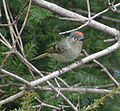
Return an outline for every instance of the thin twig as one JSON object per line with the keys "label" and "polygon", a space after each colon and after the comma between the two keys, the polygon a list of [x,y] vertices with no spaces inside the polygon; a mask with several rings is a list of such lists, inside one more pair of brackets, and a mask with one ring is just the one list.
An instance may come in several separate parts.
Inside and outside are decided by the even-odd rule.
{"label": "thin twig", "polygon": [[[17,41],[18,45],[21,50],[21,51],[24,57],[26,57],[25,53],[24,53],[24,48],[23,47],[22,39],[21,39],[20,33],[18,32],[17,24],[14,24],[17,35],[14,36],[16,37],[16,41]],[[25,9],[28,3],[20,11],[16,17],[17,20],[22,13],[22,12]],[[8,9],[12,21],[14,21],[14,19],[13,20],[12,14],[8,5]],[[32,72],[30,68],[28,68],[28,69],[34,80],[35,80],[35,77]],[[20,65],[18,66],[18,69],[20,65],[22,65],[22,63],[20,63]],[[25,23],[25,20],[28,20],[26,19],[24,20]],[[29,3],[30,5],[31,3]],[[16,43],[15,41],[14,43]],[[28,54],[29,52],[27,53]],[[15,44],[13,46],[14,46]],[[30,1],[31,2],[31,1]],[[28,10],[29,11],[29,10]]]}
{"label": "thin twig", "polygon": [[[62,74],[75,68],[89,62],[89,61],[93,61],[91,60],[101,57],[110,53],[114,51],[120,47],[120,45],[119,40],[118,42],[111,46],[103,50],[96,53],[92,54],[89,56],[82,59],[81,60],[80,62],[76,62],[70,65],[63,68],[62,67],[62,72],[58,71],[58,70],[53,72],[46,76],[38,79],[34,81],[31,82],[31,84],[34,88],[35,85],[38,85],[47,81],[55,77],[62,75]],[[16,54],[23,60],[25,59],[22,57],[21,56],[17,51]],[[33,66],[31,68],[39,73]],[[28,61],[23,61],[26,62]],[[29,64],[31,63],[26,63]]]}
{"label": "thin twig", "polygon": [[[80,29],[84,27],[84,25],[87,26],[89,22],[90,21],[96,18],[97,17],[105,13],[109,10],[109,8],[106,9],[94,15],[93,17],[88,18],[88,21],[84,24],[83,25],[77,28],[70,30],[69,31],[61,32],[59,34],[65,34],[65,33],[69,33],[73,31],[75,31]],[[71,18],[66,18],[64,20],[66,19],[66,20],[75,20],[75,21],[81,21],[77,19],[74,19],[74,18],[71,19]],[[89,8],[88,10],[90,10]],[[90,16],[90,14],[88,14]],[[87,2],[89,3],[88,1]],[[89,5],[89,4],[88,4]],[[88,7],[89,7],[89,6]],[[90,12],[89,12],[90,13]]]}
{"label": "thin twig", "polygon": [[23,84],[17,83],[10,81],[8,81],[8,85],[10,85],[11,87],[11,85],[15,86],[22,87],[25,85]]}
{"label": "thin twig", "polygon": [[[68,31],[58,33],[60,34],[64,34],[72,32],[80,29],[88,25],[89,21],[89,19],[91,16],[90,9],[90,5],[89,0],[87,0],[88,12],[88,21],[84,24],[79,27]],[[72,18],[68,18],[65,20],[70,20]],[[72,19],[73,21],[73,18]],[[75,19],[74,18],[74,20],[75,20]]]}
{"label": "thin twig", "polygon": [[[19,11],[19,12],[15,18],[15,20],[10,24],[0,24],[0,26],[11,26],[16,24],[20,17],[25,11],[23,13],[23,11],[26,7],[28,3]],[[7,2],[7,6],[10,6],[8,4]],[[9,10],[9,9],[8,8],[8,10]]]}
{"label": "thin twig", "polygon": [[58,107],[53,105],[47,104],[43,102],[39,99],[36,97],[35,98],[36,100],[42,104],[33,106],[33,108],[39,108],[43,106],[44,106],[55,109],[60,110],[62,109]]}
{"label": "thin twig", "polygon": [[66,87],[70,87],[69,86],[64,80],[59,77],[55,77],[62,82]]}
{"label": "thin twig", "polygon": [[78,110],[79,111],[80,111],[80,95],[78,95],[78,104],[76,106]]}
{"label": "thin twig", "polygon": [[29,86],[30,86],[30,82],[29,82],[21,77],[17,76],[17,75],[7,71],[2,68],[0,68],[0,72],[4,73],[10,76],[15,78],[16,79],[17,79],[22,82],[28,85]]}
{"label": "thin twig", "polygon": [[[44,78],[43,74],[31,64],[25,59],[27,58],[25,58],[16,50],[14,53],[25,63],[28,67],[36,72],[43,78]],[[56,93],[60,93],[59,94],[71,107],[74,111],[77,111],[76,107],[72,104],[70,100],[65,97],[62,93],[57,90],[56,89],[49,81],[46,81],[50,88],[56,92]],[[31,82],[31,87],[35,87],[32,85],[34,83]],[[58,71],[59,73],[61,72],[59,71]],[[36,80],[35,79],[35,81],[36,81]]]}
{"label": "thin twig", "polygon": [[1,5],[0,8],[0,19],[2,16],[1,9]]}
{"label": "thin twig", "polygon": [[[8,24],[12,24],[11,23],[7,9],[6,3],[5,0],[3,0],[4,11],[5,11],[7,22],[8,20]],[[9,26],[10,33],[13,45],[14,43],[14,38],[13,31],[14,33],[13,28],[12,26],[11,26]]]}
{"label": "thin twig", "polygon": [[[56,78],[54,78],[55,81],[58,87],[60,88],[60,84],[58,82]],[[56,97],[59,97],[59,93],[58,93]],[[61,91],[59,90],[58,90],[59,92]]]}
{"label": "thin twig", "polygon": [[6,94],[8,92],[6,91],[2,91],[4,90],[0,89],[0,94]]}
{"label": "thin twig", "polygon": [[4,42],[1,38],[0,41],[2,43],[7,47],[8,47],[8,43],[7,45],[6,42]]}
{"label": "thin twig", "polygon": [[19,12],[15,18],[15,20],[17,20],[18,22],[19,17],[25,12],[25,8],[26,8],[28,4],[27,2],[24,6]]}
{"label": "thin twig", "polygon": [[87,21],[87,22],[79,27],[68,31],[58,33],[60,34],[64,34],[72,32],[80,29],[88,25],[89,21]]}
{"label": "thin twig", "polygon": [[[102,15],[98,16],[96,17],[98,17],[108,21],[117,22],[115,23],[120,23],[120,20],[118,19],[113,18]],[[88,12],[84,10],[78,9],[77,9],[71,8],[73,9],[69,9],[76,12],[77,13],[84,14],[88,14]],[[95,13],[91,13],[92,16],[97,15]],[[79,22],[79,19],[78,20]]]}
{"label": "thin twig", "polygon": [[[117,85],[115,84],[107,84],[105,85],[95,86],[91,86],[94,88],[101,89],[106,88],[115,87]],[[119,83],[120,85],[120,82]]]}
{"label": "thin twig", "polygon": [[29,3],[26,16],[24,20],[24,22],[21,29],[20,30],[19,34],[20,36],[26,24],[30,10],[31,6],[32,0],[30,0]]}
{"label": "thin twig", "polygon": [[[14,35],[16,39],[13,45],[15,48],[16,40],[17,42],[19,47],[23,55],[25,55],[24,52],[23,44],[22,43],[21,36],[20,36],[18,31],[17,24],[14,24],[15,29],[17,34],[14,33]],[[10,10],[9,5],[8,6],[8,11],[12,21],[13,23],[14,21],[12,14]],[[16,19],[20,16],[19,13],[23,10],[21,10],[16,17]],[[23,9],[27,6],[25,5]]]}
{"label": "thin twig", "polygon": [[90,4],[89,0],[86,0],[87,2],[88,14],[88,20],[91,16],[90,8]]}
{"label": "thin twig", "polygon": [[0,74],[0,78],[2,78],[8,76],[7,74],[2,74],[1,76]]}
{"label": "thin twig", "polygon": [[26,90],[23,90],[18,93],[14,95],[9,97],[6,99],[0,101],[0,105],[2,105],[6,103],[8,103],[24,95],[25,91]]}
{"label": "thin twig", "polygon": [[[56,90],[60,89],[61,92],[75,92],[86,93],[90,93],[88,92],[92,93],[96,93],[105,94],[112,92],[112,90],[105,89],[91,88],[78,87],[76,88],[72,87],[68,88],[61,88],[63,87],[59,88],[56,87],[55,86]],[[51,88],[47,87],[34,87],[34,88],[36,91],[39,90],[49,91],[53,91]],[[118,92],[115,92],[115,94],[120,94],[120,91],[116,91]]]}
{"label": "thin twig", "polygon": [[113,38],[114,39],[109,39],[102,41],[106,43],[107,42],[112,42],[117,40]]}
{"label": "thin twig", "polygon": [[5,27],[9,26],[13,26],[16,22],[15,20],[13,23],[9,24],[0,24],[0,26],[4,27],[7,26]]}
{"label": "thin twig", "polygon": [[5,85],[0,85],[0,88],[7,87],[10,85],[8,84],[3,84]]}
{"label": "thin twig", "polygon": [[86,107],[88,108],[84,109],[84,111],[88,111],[94,109],[98,107],[98,105],[103,104],[103,102],[106,97],[110,97],[110,96],[115,94],[120,88],[119,87],[115,89],[114,89],[110,92],[104,96],[103,96],[99,99],[95,101],[94,102],[94,103]]}
{"label": "thin twig", "polygon": [[[79,19],[80,22],[84,24],[84,22],[85,24],[87,20],[88,22],[88,18],[87,18],[83,16],[78,14],[66,9],[59,6],[53,3],[49,2],[45,0],[44,0],[40,2],[37,1],[39,0],[33,0],[35,1],[31,3],[33,4],[40,7],[44,8],[60,15],[66,17],[71,18],[75,18]],[[116,36],[117,32],[118,34],[119,32],[117,29],[113,28],[101,23],[94,20],[92,20],[88,25],[88,26],[96,29],[103,32],[108,34],[112,36]],[[120,3],[118,3],[114,6],[117,7],[119,7],[120,5]],[[30,0],[23,0],[27,2]]]}
{"label": "thin twig", "polygon": [[108,0],[108,4],[110,9],[115,12],[116,10],[117,12],[117,9],[114,4],[115,0],[112,1],[112,2],[109,0]]}
{"label": "thin twig", "polygon": [[[12,47],[2,34],[0,32],[0,35],[3,40],[0,41],[5,45],[10,49],[12,48]],[[2,42],[2,41],[3,41],[4,42]]]}
{"label": "thin twig", "polygon": [[[103,70],[110,78],[118,87],[119,85],[119,84],[115,79],[109,72],[105,66],[104,66],[96,60],[94,58],[93,60],[94,62],[100,66]],[[90,56],[89,55],[83,48],[83,50],[86,56]]]}
{"label": "thin twig", "polygon": [[2,69],[3,68],[8,60],[8,59],[10,55],[10,53],[7,55],[6,56],[3,60],[1,64]]}

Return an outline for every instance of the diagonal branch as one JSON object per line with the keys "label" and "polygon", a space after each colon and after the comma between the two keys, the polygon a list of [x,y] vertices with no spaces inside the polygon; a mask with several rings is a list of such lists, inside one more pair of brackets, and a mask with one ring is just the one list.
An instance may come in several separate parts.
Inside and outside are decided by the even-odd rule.
{"label": "diagonal branch", "polygon": [[[30,63],[26,60],[27,59],[23,57],[18,51],[14,51],[15,54],[25,63],[28,67],[36,72],[42,77],[44,78],[43,74],[36,68]],[[53,90],[63,98],[71,107],[74,111],[77,111],[77,108],[73,105],[69,99],[68,99],[58,90],[48,81],[46,81],[46,82],[52,90]],[[30,86],[33,87],[35,87],[31,84],[30,82]],[[35,79],[34,81],[36,81]],[[59,71],[58,70],[58,72],[59,72]]]}
{"label": "diagonal branch", "polygon": [[[72,87],[68,88],[61,88],[55,87],[56,89],[61,91],[62,92],[74,92],[87,93],[87,92],[94,93],[106,94],[112,92],[112,90],[104,89],[90,88],[79,87],[77,88]],[[47,87],[35,87],[35,90],[41,90],[48,91],[52,91],[51,88]],[[115,94],[120,94],[120,91],[116,91]]]}
{"label": "diagonal branch", "polygon": [[[80,19],[78,20],[82,23],[86,23],[87,20],[88,22],[88,18],[85,17],[73,12],[63,8],[53,3],[48,2],[44,0],[33,0],[32,3],[33,4],[49,10],[62,16],[71,18]],[[91,20],[91,22],[89,22],[88,26],[92,27],[108,34],[113,36],[117,36],[116,35],[119,31],[114,28],[112,28],[106,25],[100,23],[94,20]],[[120,3],[119,3],[115,5],[116,7],[120,6]],[[28,2],[30,0],[23,0]]]}
{"label": "diagonal branch", "polygon": [[33,106],[33,108],[39,108],[43,106],[44,106],[58,110],[60,110],[62,109],[58,107],[53,105],[47,104],[43,102],[39,99],[36,97],[35,98],[36,100],[42,104]]}
{"label": "diagonal branch", "polygon": [[24,95],[25,91],[26,90],[22,90],[22,91],[12,96],[11,96],[8,98],[0,101],[0,105],[2,105],[6,103],[10,102]]}
{"label": "diagonal branch", "polygon": [[[115,79],[110,73],[105,66],[104,66],[96,60],[95,59],[92,61],[99,65],[102,69],[110,78],[117,86],[119,86],[119,82],[118,84],[117,80],[115,80]],[[84,50],[83,50],[86,56],[89,56],[89,54]]]}
{"label": "diagonal branch", "polygon": [[88,13],[88,18],[92,17],[91,16],[90,8],[90,4],[89,0],[85,0],[87,1]]}
{"label": "diagonal branch", "polygon": [[55,71],[48,75],[44,77],[31,82],[31,86],[34,87],[36,85],[38,85],[47,81],[53,78],[63,74],[64,73],[69,71],[77,67],[82,65],[83,64],[88,63],[88,62],[103,56],[108,54],[114,51],[120,47],[120,41],[118,41],[118,42],[111,46],[103,50],[96,53],[92,54],[89,56],[82,59],[81,58],[81,62],[76,62],[66,67],[62,68],[62,69],[61,73],[60,71]]}
{"label": "diagonal branch", "polygon": [[[115,23],[120,23],[120,20],[118,19],[113,18],[102,15],[98,16],[96,17],[98,17],[108,21],[117,22]],[[84,10],[71,8],[70,10],[75,11],[77,13],[84,14],[88,14],[88,12]],[[95,13],[91,13],[92,16],[97,15]]]}
{"label": "diagonal branch", "polygon": [[0,35],[3,40],[0,39],[1,42],[10,49],[12,48],[12,47],[2,34],[0,32]]}
{"label": "diagonal branch", "polygon": [[[7,9],[6,2],[7,1],[3,0],[3,4],[6,17],[6,18],[8,22],[8,24],[11,24],[11,22]],[[13,29],[14,31],[13,26],[9,26],[10,33],[13,44],[14,42],[14,38],[13,31],[14,33]]]}
{"label": "diagonal branch", "polygon": [[7,71],[1,68],[0,67],[0,72],[4,73],[11,76],[12,77],[13,77],[26,84],[29,86],[30,86],[30,82],[29,82],[26,80],[18,76],[17,75]]}

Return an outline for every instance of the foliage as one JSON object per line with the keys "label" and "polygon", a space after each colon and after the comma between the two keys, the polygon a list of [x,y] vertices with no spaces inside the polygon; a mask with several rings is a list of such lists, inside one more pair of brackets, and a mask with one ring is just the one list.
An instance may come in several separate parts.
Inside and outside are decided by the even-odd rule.
{"label": "foliage", "polygon": [[[33,104],[35,96],[35,93],[33,92],[26,92],[25,96],[22,98],[21,106],[23,106],[21,108],[13,110],[9,110],[12,111],[35,111],[37,110],[35,109],[33,109]],[[36,111],[39,111],[40,111],[40,107],[39,109]],[[33,110],[31,110],[31,109],[32,109]]]}
{"label": "foliage", "polygon": [[[59,41],[62,37],[63,38],[69,34],[62,35],[58,35],[59,32],[65,31],[80,26],[81,24],[77,22],[65,21],[58,19],[59,15],[53,13],[40,7],[32,6],[31,8],[29,17],[25,28],[22,34],[22,39],[24,47],[25,54],[28,60],[38,68],[39,70],[51,72],[56,69],[55,65],[56,61],[52,59],[47,57],[37,61],[30,61],[30,59],[44,52],[48,48]],[[88,87],[101,85],[109,83],[113,83],[112,82],[105,73],[100,70],[102,69],[96,66],[92,67],[95,63],[91,62],[85,65],[84,65],[64,74],[61,78],[63,78],[69,85],[73,85],[79,83],[83,86]],[[83,109],[92,103],[97,103],[97,105],[92,108],[94,109],[99,105],[98,111],[104,111],[104,109],[111,111],[116,110],[114,111],[119,111],[120,107],[119,108],[120,99],[118,95],[114,96],[112,99],[107,97],[104,101],[97,98],[104,97],[103,95],[90,93],[86,94],[74,93],[66,93],[62,93],[66,96],[75,104],[78,102],[78,97],[80,94],[80,102]],[[13,111],[25,111],[29,108],[32,108],[34,102],[36,104],[34,100],[35,94],[43,101],[47,101],[48,104],[53,104],[57,106],[58,104],[64,105],[65,101],[60,97],[56,99],[51,97],[55,95],[55,93],[49,91],[45,92],[41,91],[36,94],[30,92],[27,93],[23,98],[18,100],[16,105],[12,107],[8,107],[15,103],[14,102],[1,106],[2,111],[6,108],[6,111],[10,110]],[[104,43],[103,40],[111,37],[101,32],[94,29],[88,27],[84,27],[84,28],[80,30],[84,33],[85,37],[83,48],[90,54],[94,53],[103,49],[115,43]],[[5,64],[5,68],[11,72],[15,73],[28,80],[32,80],[30,73],[26,66],[14,55],[10,55],[9,60]],[[115,69],[119,69],[120,61],[119,63],[120,54],[119,50],[106,56],[98,59],[98,61],[107,67],[113,76]],[[87,10],[86,1],[84,0],[77,1],[73,0],[58,0],[60,1],[53,0],[49,0],[49,1],[57,4],[68,9],[71,8],[80,8],[83,10]],[[21,0],[7,0],[14,17],[17,15],[20,10],[26,3]],[[91,11],[96,13],[108,7],[107,5],[107,1],[103,0],[95,0],[97,2],[91,1]],[[0,95],[0,99],[6,98],[15,93],[19,91],[16,87],[10,86],[2,89],[8,92],[6,95]],[[120,31],[120,24],[115,23],[98,18],[95,20],[112,27],[116,27]],[[11,43],[9,31],[7,27],[1,27],[0,31],[7,39]],[[0,64],[5,57],[3,53],[9,50],[2,44],[0,44]],[[0,79],[0,84],[7,84],[9,81],[19,82],[10,77],[6,76]],[[20,29],[24,20],[26,13],[24,13],[20,18],[18,22],[18,28]],[[118,18],[120,15],[109,12],[104,15],[111,17]],[[2,23],[6,23],[5,15],[2,13],[2,18],[0,22]],[[66,63],[64,64],[60,63],[60,67],[63,67],[71,63]],[[113,100],[115,102],[114,104],[116,109],[111,108]],[[46,108],[40,110],[45,110],[49,111],[52,109]],[[56,85],[52,80],[51,82]],[[116,0],[116,4],[117,2],[120,0]],[[2,7],[2,11],[3,13],[3,5]],[[118,74],[116,78],[120,76]],[[62,84],[61,82],[61,86],[65,86]],[[102,106],[98,104],[104,104]],[[31,111],[35,111],[34,109]],[[71,111],[71,109],[68,110]]]}

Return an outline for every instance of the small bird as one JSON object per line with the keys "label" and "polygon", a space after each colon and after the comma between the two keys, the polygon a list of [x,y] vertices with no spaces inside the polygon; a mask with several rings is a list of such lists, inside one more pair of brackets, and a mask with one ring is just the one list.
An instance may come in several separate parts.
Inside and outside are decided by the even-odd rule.
{"label": "small bird", "polygon": [[45,53],[38,56],[32,59],[32,60],[36,60],[44,57],[47,56],[52,58],[59,62],[67,62],[77,59],[78,55],[79,57],[82,49],[82,46],[84,38],[84,36],[82,32],[78,31],[75,31],[70,34],[70,35],[63,39],[57,44],[52,47],[51,47],[45,51]]}

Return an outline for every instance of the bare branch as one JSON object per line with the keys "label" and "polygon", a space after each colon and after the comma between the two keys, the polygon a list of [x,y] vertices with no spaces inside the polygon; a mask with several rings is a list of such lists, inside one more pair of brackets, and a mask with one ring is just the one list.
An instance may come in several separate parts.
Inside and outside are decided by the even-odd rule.
{"label": "bare branch", "polygon": [[117,12],[117,9],[114,4],[115,0],[113,0],[111,3],[110,0],[108,0],[108,4],[110,9],[115,12],[116,10]]}
{"label": "bare branch", "polygon": [[89,0],[85,0],[87,1],[88,13],[88,20],[91,16],[90,8],[90,4]]}
{"label": "bare branch", "polygon": [[[106,94],[112,92],[112,90],[103,89],[91,88],[85,88],[81,87],[75,88],[72,87],[68,88],[57,88],[56,86],[56,90],[60,89],[61,92],[65,92],[63,91],[68,92],[74,92],[87,93],[87,92],[94,93]],[[33,87],[37,90],[43,90],[48,91],[52,91],[51,88],[47,87]],[[120,91],[116,91],[118,92],[115,92],[115,94],[120,94]]]}
{"label": "bare branch", "polygon": [[[20,35],[18,31],[17,24],[14,24],[15,29],[17,34],[14,33],[14,35],[16,39],[13,45],[14,47],[16,43],[17,40],[17,43],[23,55],[25,55],[24,52],[22,41]],[[12,22],[17,21],[17,19],[18,19],[20,15],[19,14],[19,13],[22,14],[20,12],[22,11],[20,11],[16,17],[16,20],[14,20],[12,14],[10,10],[9,6],[8,4],[8,9]],[[22,8],[24,9],[26,6],[26,5]]]}
{"label": "bare branch", "polygon": [[[16,24],[19,18],[24,12],[22,12],[25,8],[27,4],[20,10],[20,11],[15,18],[15,20],[10,24],[0,24],[0,26],[11,26]],[[10,12],[9,6],[8,8],[9,14]],[[8,4],[6,5],[8,6]]]}
{"label": "bare branch", "polygon": [[104,40],[104,42],[112,42],[116,40],[114,39],[106,39],[108,40]]}
{"label": "bare branch", "polygon": [[110,78],[117,86],[119,86],[119,82],[118,84],[117,80],[115,80],[115,79],[110,73],[107,69],[106,67],[105,67],[97,61],[95,59],[94,62],[95,62],[100,66],[104,69],[103,70]]}
{"label": "bare branch", "polygon": [[7,56],[6,54],[6,56],[3,60],[1,64],[2,69],[5,65],[10,55],[9,53]]}
{"label": "bare branch", "polygon": [[[29,1],[29,4],[26,16],[24,20],[24,22],[20,31],[21,32],[19,32],[15,23],[14,25],[15,27],[15,31],[13,27],[14,26],[9,26],[9,27],[13,44],[13,47],[16,46],[16,40],[22,52],[22,56],[16,49],[12,49],[12,47],[10,47],[6,41],[6,38],[4,41],[4,38],[0,39],[2,43],[4,43],[7,47],[11,49],[10,52],[7,53],[9,54],[13,53],[17,55],[24,64],[27,65],[28,69],[30,70],[31,74],[33,74],[32,71],[34,71],[40,75],[42,77],[38,79],[31,82],[29,82],[26,80],[20,77],[15,74],[9,72],[1,68],[0,67],[0,71],[10,76],[15,78],[33,88],[38,85],[45,82],[48,84],[50,91],[54,91],[62,97],[69,105],[74,111],[78,111],[77,107],[67,98],[61,93],[61,90],[67,91],[68,90],[72,92],[77,91],[86,92],[84,91],[102,93],[106,93],[111,92],[111,90],[91,89],[81,89],[83,90],[72,88],[62,89],[57,81],[55,82],[58,84],[58,88],[56,88],[47,80],[49,80],[56,77],[81,65],[93,60],[94,59],[101,57],[114,51],[120,47],[120,41],[119,41],[113,45],[101,51],[84,58],[83,58],[80,63],[79,61],[68,66],[63,68],[61,72],[59,71],[55,71],[50,74],[46,76],[45,76],[36,68],[29,62],[28,62],[24,53],[24,50],[21,37],[20,36],[26,24],[28,17],[31,5],[31,3],[38,5],[46,9],[48,9],[63,16],[74,19],[79,20],[79,21],[84,24],[75,29],[69,31],[69,32],[80,29],[87,25],[91,27],[93,27],[104,32],[113,36],[116,36],[120,34],[119,31],[113,28],[112,28],[100,23],[93,20],[91,20],[100,15],[96,14],[95,16],[91,17],[89,0],[87,0],[88,10],[89,14],[88,18],[82,16],[73,12],[69,11],[54,4],[46,1],[44,0],[26,0],[24,1]],[[5,0],[3,0],[4,9],[5,11],[7,20],[9,25],[11,24],[11,19],[13,23],[14,23],[14,18],[13,20],[12,15],[9,9],[6,5]],[[12,96],[4,100],[0,101],[0,104],[3,104],[18,98],[19,97],[21,97],[24,93],[25,92],[24,90],[19,93]],[[104,12],[106,11],[99,13],[100,14],[106,13]],[[115,93],[117,94],[117,93],[119,94],[120,92],[119,91]],[[61,81],[65,84],[67,84],[63,81]],[[44,105],[48,106],[48,104],[44,104]],[[120,6],[119,2],[117,5]],[[120,38],[120,36],[117,37]],[[39,87],[38,87],[39,89],[41,88]],[[9,15],[8,13],[9,11]],[[10,14],[10,18],[9,16]],[[64,33],[66,33],[65,31]],[[3,62],[4,64],[4,61]]]}
{"label": "bare branch", "polygon": [[10,81],[8,81],[8,85],[10,86],[10,85],[14,86],[23,87],[25,85],[23,84],[17,83]]}
{"label": "bare branch", "polygon": [[0,67],[0,72],[4,73],[19,80],[20,81],[28,85],[29,87],[30,85],[30,83],[26,80],[18,76],[17,75],[7,71],[1,68]]}
{"label": "bare branch", "polygon": [[6,94],[7,92],[0,89],[0,94]]}
{"label": "bare branch", "polygon": [[8,98],[0,101],[0,105],[2,105],[12,101],[18,98],[19,98],[24,95],[25,91],[26,90],[22,90],[22,91],[12,96],[11,96]]}
{"label": "bare branch", "polygon": [[60,89],[56,89],[48,80],[47,82],[48,84],[51,89],[52,89],[60,95],[71,107],[74,111],[77,111],[77,108],[72,104],[70,100],[65,97],[59,90]]}
{"label": "bare branch", "polygon": [[87,21],[87,22],[79,27],[68,31],[62,32],[58,33],[60,34],[63,34],[72,32],[80,29],[88,25],[89,21]]}
{"label": "bare branch", "polygon": [[[6,3],[5,0],[3,0],[3,3],[4,9],[8,23],[8,24],[12,24],[11,23],[7,9]],[[13,34],[14,30],[13,32],[13,27],[11,26],[9,26],[10,33],[11,35],[12,41],[14,44],[14,38]]]}
{"label": "bare branch", "polygon": [[[115,87],[117,85],[115,84],[106,84],[106,85],[94,86],[93,88],[101,89],[106,88]],[[120,83],[119,82],[119,84],[120,84]]]}
{"label": "bare branch", "polygon": [[1,9],[1,5],[0,8],[0,19],[2,16]]}
{"label": "bare branch", "polygon": [[30,0],[28,7],[27,13],[23,24],[19,34],[20,36],[24,28],[27,21],[30,10],[31,6],[32,0]]}
{"label": "bare branch", "polygon": [[[60,84],[58,82],[56,78],[54,78],[55,81],[58,87],[60,88]],[[59,93],[58,92],[57,97],[59,97]],[[59,90],[58,90],[59,92],[61,91]]]}
{"label": "bare branch", "polygon": [[64,80],[59,77],[55,77],[62,82],[66,87],[70,87],[69,86]]}
{"label": "bare branch", "polygon": [[11,49],[12,47],[2,34],[0,32],[0,35],[3,40],[0,39],[3,44],[7,46],[7,47]]}
{"label": "bare branch", "polygon": [[3,27],[7,26],[11,26],[15,24],[16,22],[15,20],[13,23],[9,24],[0,24],[0,26],[4,26]]}
{"label": "bare branch", "polygon": [[[94,58],[93,61],[94,62],[99,65],[102,69],[110,78],[118,87],[119,85],[119,84],[115,79],[109,72],[105,66],[104,66],[96,60]],[[83,50],[86,56],[89,56],[87,52],[84,50]]]}
{"label": "bare branch", "polygon": [[[87,20],[88,22],[88,18],[82,16],[73,12],[63,8],[55,4],[48,2],[44,0],[33,0],[32,4],[42,7],[58,14],[63,15],[61,16],[72,18],[79,19],[81,23],[84,23],[82,24],[86,23]],[[119,33],[119,31],[113,28],[109,27],[105,25],[95,21],[96,20],[91,20],[91,22],[89,22],[88,26],[92,27],[108,34],[112,35],[113,36],[117,36],[115,35]],[[119,3],[115,5],[116,7],[120,6],[120,3]],[[23,0],[28,2],[30,0]]]}
{"label": "bare branch", "polygon": [[[43,74],[31,64],[25,59],[27,58],[25,58],[17,51],[13,52],[25,63],[28,67],[36,72],[42,77],[44,78]],[[50,88],[53,89],[56,93],[60,93],[59,94],[71,107],[74,111],[77,111],[76,107],[72,104],[70,100],[65,97],[61,92],[58,91],[60,90],[56,90],[54,86],[48,81],[46,81]],[[30,84],[31,84],[31,87],[35,87],[32,85],[32,81]],[[60,72],[59,70],[58,72]],[[37,81],[36,79],[35,81]]]}
{"label": "bare branch", "polygon": [[82,59],[81,58],[81,62],[77,62],[70,65],[66,67],[62,68],[62,72],[58,71],[54,71],[54,72],[44,77],[31,82],[31,86],[33,86],[34,88],[34,86],[42,83],[48,80],[58,76],[70,70],[72,70],[72,69],[82,65],[83,64],[84,64],[94,59],[101,57],[110,53],[114,51],[120,47],[120,45],[119,40],[118,42],[111,46],[105,49],[94,54],[92,54],[89,56]]}
{"label": "bare branch", "polygon": [[34,106],[32,107],[34,108],[38,108],[44,106],[55,109],[60,110],[62,109],[58,107],[53,105],[47,104],[43,102],[39,99],[36,97],[35,98],[36,100],[42,104]]}
{"label": "bare branch", "polygon": [[[100,16],[96,16],[98,17],[108,21],[117,22],[115,23],[120,23],[120,20],[118,19],[113,18],[101,15],[98,15]],[[77,13],[84,14],[88,14],[88,12],[80,9],[69,9],[76,12]],[[95,13],[91,13],[92,16],[97,15]]]}
{"label": "bare branch", "polygon": [[[91,19],[92,20],[91,18],[90,20],[91,15],[90,10],[90,5],[89,0],[87,0],[88,12],[88,21],[79,27],[68,31],[58,33],[61,34],[63,34],[72,32],[80,29],[88,25]],[[75,20],[76,21],[73,17],[72,19],[70,18],[60,18],[62,19],[66,20],[64,19],[69,20]],[[79,21],[79,20],[78,19],[78,21]]]}

